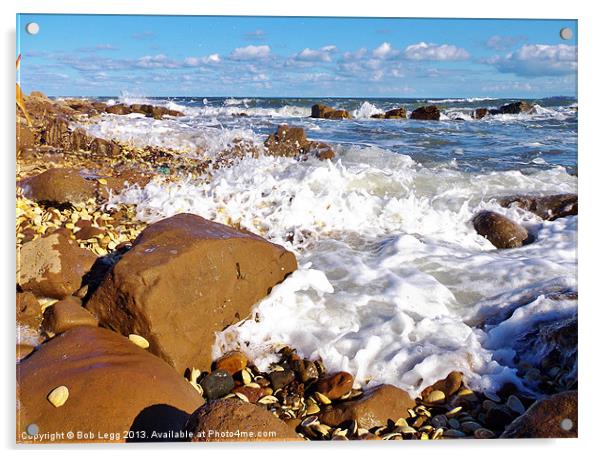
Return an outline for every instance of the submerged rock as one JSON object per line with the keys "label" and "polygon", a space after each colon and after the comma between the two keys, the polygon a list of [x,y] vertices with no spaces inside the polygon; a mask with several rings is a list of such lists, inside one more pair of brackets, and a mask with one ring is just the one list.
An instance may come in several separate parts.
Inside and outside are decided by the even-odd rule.
{"label": "submerged rock", "polygon": [[[162,360],[135,345],[127,339],[107,329],[83,326],[72,329],[50,340],[17,365],[17,383],[19,387],[19,410],[17,416],[17,434],[20,440],[27,441],[25,432],[28,425],[34,423],[38,426],[40,434],[72,431],[92,432],[95,436],[87,439],[75,437],[73,441],[86,442],[126,441],[123,431],[134,431],[133,437],[129,440],[151,440],[152,431],[161,432],[180,431],[190,414],[205,402],[196,390],[181,376]],[[47,400],[48,394],[60,385],[68,388],[68,398],[62,406],[56,407]]]}
{"label": "submerged rock", "polygon": [[31,241],[24,244],[19,251],[18,258],[17,284],[25,291],[30,291],[37,295],[61,299],[73,294],[81,287],[83,277],[91,268],[97,258],[91,251],[79,247],[76,243],[58,231],[49,235]]}
{"label": "submerged rock", "polygon": [[258,405],[247,403],[237,399],[225,399],[209,403],[195,411],[188,420],[185,427],[186,431],[193,435],[191,442],[242,442],[265,441],[298,441],[302,440],[292,427],[274,415]]}
{"label": "submerged rock", "polygon": [[478,234],[488,239],[495,247],[503,249],[520,247],[529,242],[529,235],[526,229],[501,214],[489,211],[482,211],[473,218],[473,225]]}
{"label": "submerged rock", "polygon": [[297,268],[295,256],[279,245],[273,244],[254,234],[213,222],[192,214],[180,214],[148,226],[135,241],[131,249],[120,258],[85,306],[99,318],[101,324],[127,335],[133,333],[145,337],[150,343],[150,351],[167,361],[183,374],[187,368],[209,369],[212,361],[212,348],[216,333],[248,316],[254,304],[268,294],[272,288]]}
{"label": "submerged rock", "polygon": [[348,111],[344,110],[340,110],[320,104],[316,104],[312,106],[311,118],[338,119],[351,119],[352,117]]}
{"label": "submerged rock", "polygon": [[511,114],[528,113],[532,111],[533,105],[529,103],[524,101],[516,102],[506,104],[499,107],[498,110],[495,110],[494,114]]}
{"label": "submerged rock", "polygon": [[526,413],[514,420],[511,424],[507,426],[500,438],[574,438],[578,437],[578,391],[568,391],[562,393],[556,394],[546,399],[539,400],[528,409]]}
{"label": "submerged rock", "polygon": [[410,118],[417,120],[440,120],[440,110],[435,106],[423,106],[425,107],[420,107],[412,111]]}
{"label": "submerged rock", "polygon": [[557,195],[543,196],[519,195],[502,197],[497,200],[504,207],[515,206],[530,211],[543,219],[552,221],[559,218],[578,214],[578,194],[555,194]]}

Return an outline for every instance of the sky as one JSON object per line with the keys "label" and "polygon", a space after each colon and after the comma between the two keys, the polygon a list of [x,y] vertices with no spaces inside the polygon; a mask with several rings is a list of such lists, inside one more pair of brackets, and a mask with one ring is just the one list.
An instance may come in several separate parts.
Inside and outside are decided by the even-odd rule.
{"label": "sky", "polygon": [[[506,97],[537,98],[555,96],[576,96],[577,52],[577,20],[536,20],[356,18],[228,17],[182,16],[38,15],[26,14],[17,17],[17,52],[22,54],[21,68],[17,75],[24,92],[38,90],[53,96],[116,96],[123,94],[140,96],[393,97]],[[25,25],[32,22],[39,24],[39,33],[32,35],[25,32]],[[561,39],[559,31],[568,26],[574,34],[570,40]]]}

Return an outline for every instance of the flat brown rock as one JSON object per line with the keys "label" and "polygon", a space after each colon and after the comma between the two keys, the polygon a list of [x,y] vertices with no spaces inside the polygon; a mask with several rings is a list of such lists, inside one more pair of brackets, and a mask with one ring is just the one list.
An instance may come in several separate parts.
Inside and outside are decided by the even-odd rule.
{"label": "flat brown rock", "polygon": [[435,106],[426,106],[424,107],[420,107],[416,109],[411,112],[410,118],[416,120],[440,120],[440,110]]}
{"label": "flat brown rock", "polygon": [[542,399],[533,404],[525,413],[509,424],[500,438],[574,438],[578,437],[578,391],[568,391],[562,393],[556,394],[546,399]]}
{"label": "flat brown rock", "polygon": [[18,261],[17,282],[24,291],[30,291],[38,296],[43,296],[61,299],[72,294],[80,288],[83,277],[90,269],[98,257],[91,252],[79,247],[76,243],[58,231],[47,236],[36,239],[24,244],[18,252]]}
{"label": "flat brown rock", "polygon": [[386,425],[388,420],[396,421],[400,418],[409,418],[408,409],[415,407],[415,402],[408,393],[392,385],[379,385],[368,391],[360,398],[356,400],[343,402],[333,405],[331,409],[323,411],[320,415],[320,421],[325,424],[332,426],[337,426],[346,421],[353,420],[357,421],[359,427],[369,429],[378,426]]}
{"label": "flat brown rock", "polygon": [[352,117],[348,111],[344,110],[338,110],[328,106],[321,104],[316,104],[312,106],[311,118],[338,119],[351,119]]}
{"label": "flat brown rock", "polygon": [[540,196],[521,195],[501,197],[499,200],[500,205],[507,207],[516,206],[532,212],[543,219],[552,221],[559,218],[578,214],[578,198],[577,194],[556,194],[558,195]]}
{"label": "flat brown rock", "polygon": [[266,441],[302,441],[301,437],[295,432],[293,428],[260,406],[244,402],[237,399],[226,399],[211,402],[200,408],[191,415],[185,427],[187,432],[193,435],[191,442],[243,442]]}
{"label": "flat brown rock", "polygon": [[[27,442],[26,427],[34,422],[41,433],[91,432],[93,437],[73,439],[78,442],[125,442],[124,431],[134,431],[134,440],[152,440],[151,431],[167,433],[181,430],[189,415],[203,403],[203,399],[191,385],[162,360],[135,345],[127,339],[109,330],[91,327],[79,327],[70,330],[50,340],[17,365],[17,380],[19,396],[19,410],[17,414],[17,436],[20,441]],[[59,386],[66,386],[69,392],[66,402],[57,408],[47,400],[49,393]],[[64,437],[60,442],[73,442]]]}
{"label": "flat brown rock", "polygon": [[56,303],[45,309],[44,314],[43,327],[46,332],[51,332],[57,334],[67,331],[69,329],[80,326],[98,326],[98,321],[90,312],[83,308],[81,299],[74,296],[69,296],[64,299]]}
{"label": "flat brown rock", "polygon": [[211,364],[215,333],[249,316],[253,305],[268,294],[272,288],[297,268],[295,256],[280,246],[270,243],[256,235],[219,224],[191,214],[180,214],[149,226],[136,239],[132,247],[115,265],[85,306],[100,320],[101,325],[112,328],[125,335],[132,333],[145,337],[150,343],[150,351],[166,360],[181,373],[192,367],[208,370]]}

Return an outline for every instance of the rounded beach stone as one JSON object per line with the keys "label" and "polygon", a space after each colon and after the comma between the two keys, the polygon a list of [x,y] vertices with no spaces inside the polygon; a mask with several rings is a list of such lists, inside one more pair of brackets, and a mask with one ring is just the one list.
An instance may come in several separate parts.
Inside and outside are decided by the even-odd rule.
{"label": "rounded beach stone", "polygon": [[497,248],[503,249],[516,248],[524,245],[529,240],[529,235],[526,229],[504,216],[498,213],[490,211],[483,211],[474,216],[473,223],[475,229],[478,234],[486,238]]}

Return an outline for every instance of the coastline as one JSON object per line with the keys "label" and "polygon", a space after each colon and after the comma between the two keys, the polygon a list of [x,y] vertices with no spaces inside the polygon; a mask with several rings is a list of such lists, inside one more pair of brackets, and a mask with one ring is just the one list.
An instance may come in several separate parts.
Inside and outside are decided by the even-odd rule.
{"label": "coastline", "polygon": [[[69,123],[84,114],[90,121],[103,110],[125,116],[133,111],[153,118],[178,115],[143,106],[114,108],[83,101],[53,102],[41,95],[32,95],[24,101],[34,120],[34,129],[27,128],[23,122],[18,129],[18,138],[17,248],[22,253],[26,244],[55,236],[65,240],[65,259],[80,265],[83,259],[77,250],[87,250],[95,255],[72,272],[71,278],[51,281],[19,281],[17,318],[45,329],[43,334],[31,337],[30,346],[19,349],[25,356],[17,366],[18,376],[22,365],[47,364],[36,359],[33,346],[52,341],[85,323],[89,327],[96,320],[126,336],[133,334],[143,337],[141,344],[179,370],[172,373],[174,380],[188,369],[188,392],[182,402],[189,411],[197,401],[199,406],[205,402],[199,391],[209,392],[207,377],[215,375],[224,360],[210,361],[205,357],[205,368],[184,367],[170,344],[143,338],[153,325],[152,318],[134,318],[124,329],[111,320],[116,311],[106,304],[112,299],[121,304],[133,304],[142,299],[116,295],[117,288],[109,289],[107,275],[117,276],[113,268],[134,248],[152,242],[152,236],[163,242],[161,231],[146,232],[149,242],[139,235],[155,225],[138,220],[134,206],[123,204],[104,207],[111,197],[129,185],[145,185],[152,180],[168,182],[185,176],[210,180],[212,171],[228,167],[240,158],[260,156],[255,146],[242,140],[210,162],[201,163],[177,152],[155,147],[139,148],[91,137],[83,131],[72,130]],[[295,439],[294,429],[308,439],[432,439],[466,437],[495,438],[519,429],[513,421],[539,412],[535,396],[515,386],[506,386],[496,393],[475,393],[464,385],[458,371],[421,391],[419,399],[398,388],[382,397],[371,395],[379,387],[353,388],[353,376],[343,371],[332,373],[286,349],[282,360],[270,372],[260,371],[239,354],[216,383],[220,389],[215,399],[237,398],[226,402],[247,402],[257,394],[253,409],[272,410],[290,428],[281,431],[281,438]],[[256,255],[253,249],[285,250],[243,230],[219,227],[187,218],[165,226],[170,249],[208,251],[204,244],[209,229],[188,245],[181,243],[182,227],[194,223],[226,235],[222,238],[246,240],[227,249],[241,249],[250,264]],[[264,142],[269,154],[306,160],[330,160],[337,154],[328,144],[308,140],[303,131],[281,128]],[[556,428],[555,434],[576,435],[576,378],[562,377],[564,369],[552,360],[547,368],[557,371],[550,376],[535,368],[524,366],[525,374],[536,370],[549,395],[572,391],[571,400],[564,402],[574,419],[574,427],[568,432]],[[515,200],[507,204],[518,204],[534,211],[544,208],[544,216],[562,217],[566,203]],[[240,320],[262,296],[253,290],[240,296],[248,303],[229,317],[228,326]],[[281,267],[281,253],[273,265],[286,274],[268,279],[262,287],[269,292],[295,269],[289,265]],[[212,425],[219,403],[208,403],[193,415]],[[61,288],[80,273],[87,276],[83,286],[67,290]],[[66,297],[74,297],[62,316],[56,316],[57,302],[65,303]],[[359,424],[374,412],[379,412],[380,424]],[[169,275],[189,269],[191,265],[185,263],[166,271]],[[576,293],[559,291],[560,300],[577,300]],[[115,277],[112,284],[122,288],[131,281],[123,271],[125,281]],[[195,423],[186,417],[190,429],[201,431],[203,422]],[[245,269],[237,268],[236,279],[244,279]],[[577,322],[556,329],[560,335]],[[530,434],[538,434],[533,426],[543,414],[530,424]],[[71,171],[52,172],[58,165]],[[257,429],[266,425],[260,422],[247,427]],[[157,260],[157,273],[166,260]],[[335,112],[332,117],[345,118],[344,114]],[[208,332],[222,331],[209,325]],[[315,388],[321,381],[325,385],[320,391]],[[52,265],[52,261],[43,261],[42,266]],[[258,244],[256,248],[248,248],[246,244]],[[45,253],[42,245],[35,253]],[[483,234],[489,230],[484,223]]]}

